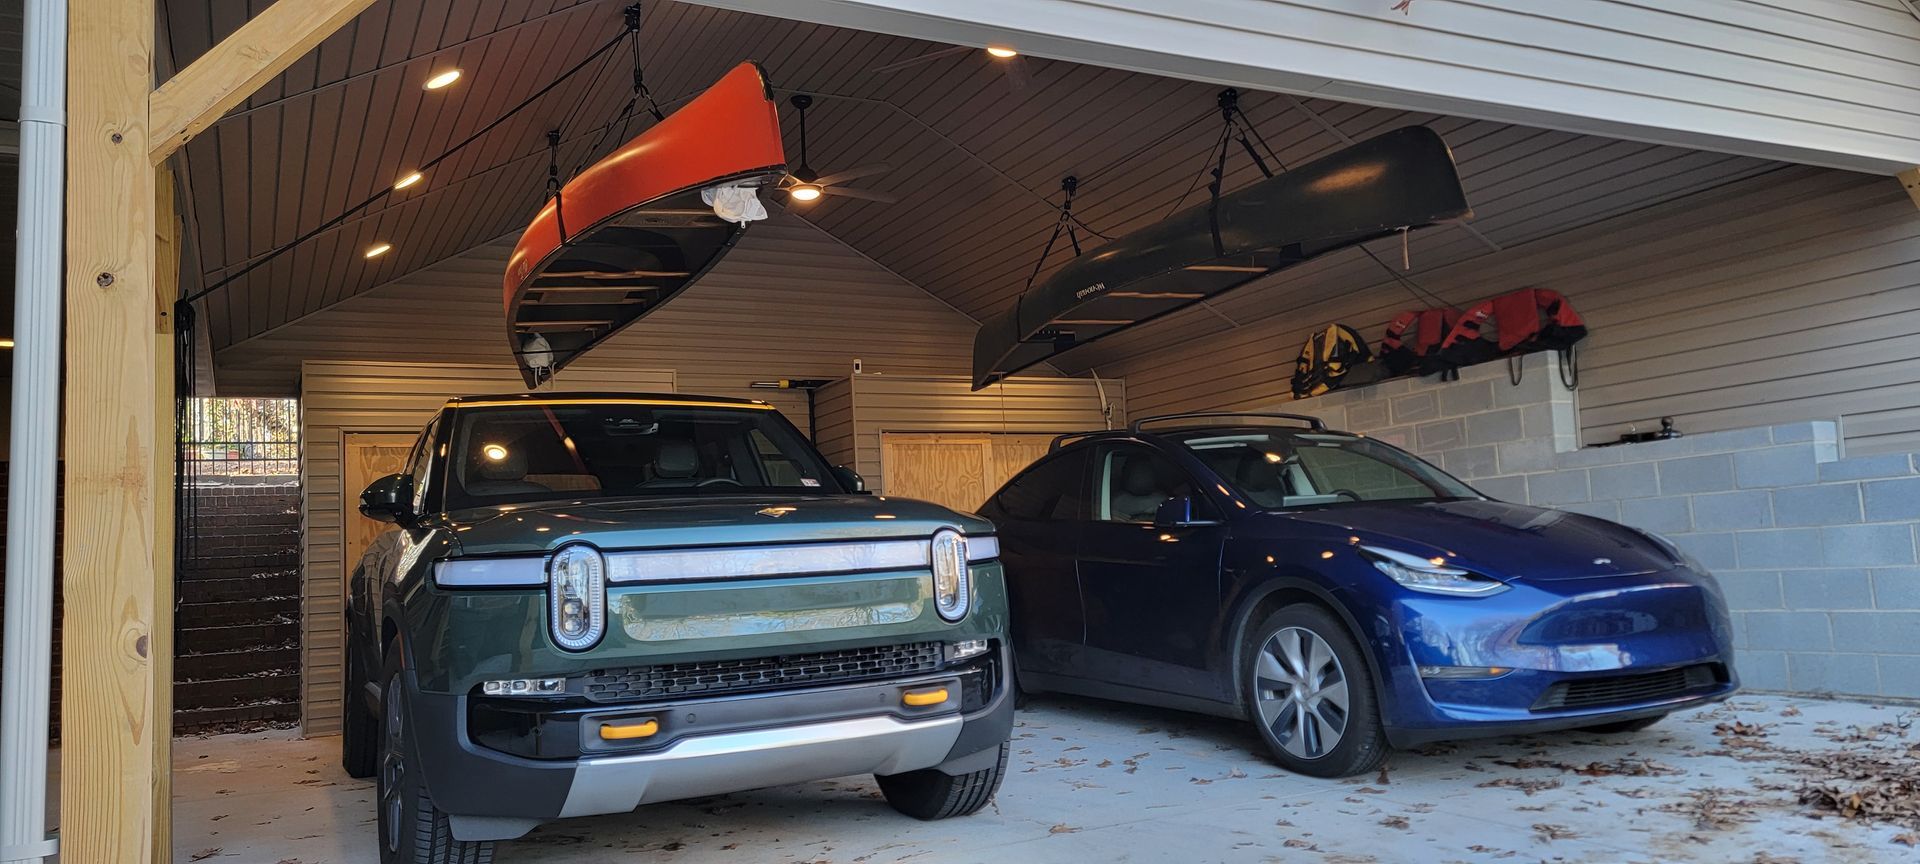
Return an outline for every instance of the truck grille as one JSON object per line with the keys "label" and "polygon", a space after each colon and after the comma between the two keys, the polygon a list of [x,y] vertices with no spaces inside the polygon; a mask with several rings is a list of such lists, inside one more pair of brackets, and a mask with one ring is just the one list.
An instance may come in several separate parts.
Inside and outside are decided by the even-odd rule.
{"label": "truck grille", "polygon": [[1726,680],[1719,664],[1700,664],[1636,675],[1579,679],[1552,684],[1534,706],[1533,710],[1545,710],[1623,705],[1662,699],[1710,687]]}
{"label": "truck grille", "polygon": [[940,642],[917,643],[727,661],[664,664],[599,670],[585,678],[585,695],[592,701],[604,703],[640,701],[662,697],[722,695],[837,684],[910,675],[937,670],[943,653]]}

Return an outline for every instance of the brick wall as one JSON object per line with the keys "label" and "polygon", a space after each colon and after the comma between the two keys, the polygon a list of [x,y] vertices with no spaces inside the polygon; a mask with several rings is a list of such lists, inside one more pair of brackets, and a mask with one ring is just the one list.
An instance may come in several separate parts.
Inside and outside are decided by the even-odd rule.
{"label": "brick wall", "polygon": [[1912,453],[1845,458],[1836,421],[1816,421],[1693,435],[1674,440],[1578,449],[1577,394],[1560,383],[1558,357],[1543,353],[1525,358],[1517,385],[1504,361],[1463,369],[1459,380],[1400,379],[1276,406],[1275,410],[1321,415],[1332,426],[1379,437],[1433,461],[1493,498],[1590,514],[1658,532],[1693,554],[1718,576],[1733,614],[1739,669],[1748,687],[1765,690],[1920,698],[1920,481],[1920,463]]}

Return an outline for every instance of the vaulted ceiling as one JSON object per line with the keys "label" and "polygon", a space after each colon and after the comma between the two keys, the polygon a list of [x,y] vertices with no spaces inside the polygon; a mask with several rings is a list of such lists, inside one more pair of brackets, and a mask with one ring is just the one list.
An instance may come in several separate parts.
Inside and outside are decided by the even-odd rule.
{"label": "vaulted ceiling", "polygon": [[[383,198],[330,228],[328,222],[494,120],[621,32],[621,0],[383,0],[188,147],[182,161],[196,271],[186,281],[209,287],[304,234],[315,236],[209,295],[204,308],[215,349],[241,342],[523,226],[545,197],[548,128],[564,128],[563,166],[570,168],[619,143],[602,131],[617,119],[631,92],[630,56],[620,47],[428,173],[424,183]],[[781,92],[804,91],[819,97],[809,117],[811,163],[822,173],[882,161],[896,168],[852,184],[899,196],[898,204],[831,198],[795,210],[865,255],[977,319],[1003,308],[1023,288],[1054,225],[1063,176],[1082,180],[1074,212],[1096,232],[1116,236],[1200,201],[1220,128],[1215,86],[1027,57],[1023,87],[981,51],[963,51],[888,72],[881,69],[949,46],[654,0],[647,3],[642,36],[647,82],[669,111],[742,60],[760,60]],[[1778,167],[1762,160],[1465,119],[1253,92],[1242,104],[1282,162],[1292,166],[1404,124],[1430,124],[1451,143],[1478,218],[1466,226],[1434,229],[1413,237],[1411,275]],[[175,69],[184,65],[269,2],[165,0],[163,44]],[[1061,357],[1068,371],[1195,336],[1192,326],[1170,330],[1148,327]],[[1214,303],[1219,326],[1285,312],[1257,285]],[[1352,250],[1316,268],[1331,292],[1350,281],[1388,278],[1381,265]],[[1229,160],[1228,188],[1260,176],[1237,148]],[[459,84],[429,93],[420,84],[450,65],[465,70]],[[798,127],[790,111],[785,117],[790,158],[798,153]],[[1399,263],[1398,243],[1375,244],[1380,259]],[[369,261],[361,252],[379,241],[393,251]],[[644,129],[644,115],[622,131]],[[1050,267],[1069,257],[1057,248]]]}

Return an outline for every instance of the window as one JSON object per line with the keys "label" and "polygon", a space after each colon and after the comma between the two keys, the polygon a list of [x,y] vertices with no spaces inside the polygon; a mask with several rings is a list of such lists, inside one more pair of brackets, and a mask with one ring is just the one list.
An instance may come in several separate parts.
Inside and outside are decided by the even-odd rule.
{"label": "window", "polygon": [[1080,518],[1081,502],[1084,497],[1084,469],[1087,459],[1087,451],[1083,449],[1058,454],[1042,461],[1016,477],[998,495],[996,500],[1000,508],[1010,517],[1021,520],[1050,521],[1074,520]]}
{"label": "window", "polygon": [[1395,448],[1362,437],[1340,434],[1258,430],[1212,430],[1184,433],[1173,436],[1241,494],[1262,508],[1275,509],[1337,504],[1342,502],[1480,497],[1470,487],[1422,461]]}
{"label": "window", "polygon": [[446,487],[447,509],[566,498],[626,496],[702,496],[783,490],[835,493],[842,491],[817,453],[776,411],[748,407],[656,405],[639,402],[610,401],[590,404],[472,406],[457,408],[451,422]]}
{"label": "window", "polygon": [[1096,488],[1097,520],[1152,523],[1161,504],[1174,497],[1193,497],[1193,488],[1185,472],[1163,455],[1143,446],[1128,445],[1102,448],[1100,473]]}

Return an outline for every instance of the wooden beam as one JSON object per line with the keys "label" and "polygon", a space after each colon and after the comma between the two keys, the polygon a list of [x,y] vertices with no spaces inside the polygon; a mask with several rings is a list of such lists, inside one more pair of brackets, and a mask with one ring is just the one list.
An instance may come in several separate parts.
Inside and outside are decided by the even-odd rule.
{"label": "wooden beam", "polygon": [[162,419],[155,416],[155,173],[149,159],[148,121],[155,0],[70,0],[68,87],[64,456],[63,671],[61,774],[61,860],[67,864],[101,864],[155,860],[156,824],[170,819],[169,808],[155,797],[159,745],[170,733],[170,719],[156,713],[155,542],[162,527],[156,507],[157,435]]}
{"label": "wooden beam", "polygon": [[1899,173],[1897,176],[1917,207],[1920,207],[1920,167],[1915,167]]}
{"label": "wooden beam", "polygon": [[149,159],[155,165],[189,141],[371,5],[376,0],[278,0],[152,92]]}
{"label": "wooden beam", "polygon": [[154,619],[151,659],[154,712],[159,727],[170,734],[155,735],[153,802],[155,817],[151,861],[172,861],[171,787],[171,732],[173,715],[175,563],[175,466],[172,444],[175,440],[174,339],[173,303],[179,296],[181,225],[175,205],[176,182],[173,170],[163,165],[156,173],[153,372],[154,380],[155,457],[153,461],[155,520],[153,541]]}

